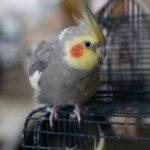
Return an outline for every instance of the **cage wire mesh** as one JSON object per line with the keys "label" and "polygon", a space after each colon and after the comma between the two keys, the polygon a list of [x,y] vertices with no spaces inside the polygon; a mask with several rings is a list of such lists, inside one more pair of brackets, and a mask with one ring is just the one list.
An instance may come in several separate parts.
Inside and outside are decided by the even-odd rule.
{"label": "cage wire mesh", "polygon": [[49,127],[49,114],[45,108],[40,108],[34,111],[28,116],[24,126],[22,141],[22,150],[69,150],[69,148],[76,150],[100,150],[104,149],[115,150],[133,149],[140,150],[144,148],[146,150],[150,149],[150,108],[149,110],[150,102],[149,100],[150,96],[150,20],[150,15],[145,13],[141,5],[135,0],[110,0],[97,14],[97,18],[102,24],[107,40],[107,58],[106,58],[100,75],[101,81],[96,94],[88,103],[83,105],[82,107],[87,107],[89,111],[85,111],[82,115],[82,122],[80,128],[76,120],[70,120],[69,115],[72,110],[72,107],[62,108],[58,121],[54,121],[54,128]]}

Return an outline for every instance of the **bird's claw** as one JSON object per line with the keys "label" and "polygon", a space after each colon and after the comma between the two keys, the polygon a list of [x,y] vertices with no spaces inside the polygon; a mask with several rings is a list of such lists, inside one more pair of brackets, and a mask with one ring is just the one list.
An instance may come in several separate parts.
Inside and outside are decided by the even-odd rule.
{"label": "bird's claw", "polygon": [[50,114],[49,120],[50,124],[50,128],[54,127],[53,126],[53,122],[54,118],[56,121],[58,118],[58,112],[59,110],[57,106],[52,106],[54,107],[47,107],[47,110]]}
{"label": "bird's claw", "polygon": [[73,119],[77,118],[79,126],[80,126],[81,120],[81,118],[80,109],[78,105],[75,105],[75,109],[74,109],[72,114],[70,116],[71,119]]}

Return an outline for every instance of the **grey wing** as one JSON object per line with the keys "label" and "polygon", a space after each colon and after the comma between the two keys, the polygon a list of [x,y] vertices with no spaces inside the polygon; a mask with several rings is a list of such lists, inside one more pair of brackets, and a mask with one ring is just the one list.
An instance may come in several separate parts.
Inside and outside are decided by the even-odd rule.
{"label": "grey wing", "polygon": [[36,90],[38,90],[38,84],[40,77],[44,71],[47,67],[50,60],[50,56],[51,48],[50,49],[51,44],[44,41],[42,42],[41,42],[37,48],[33,53],[31,57],[31,62],[29,70],[29,79],[32,87]]}
{"label": "grey wing", "polygon": [[43,72],[46,68],[48,65],[49,54],[50,52],[48,51],[47,44],[44,40],[43,42],[41,42],[37,48],[33,53],[31,57],[31,62],[29,70],[29,76],[31,76],[35,73],[34,72],[38,70],[39,72]]}

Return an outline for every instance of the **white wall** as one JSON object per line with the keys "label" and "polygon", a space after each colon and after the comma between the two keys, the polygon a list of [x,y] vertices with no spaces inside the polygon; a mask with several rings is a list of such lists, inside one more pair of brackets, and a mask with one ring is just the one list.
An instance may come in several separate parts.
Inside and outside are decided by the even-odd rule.
{"label": "white wall", "polygon": [[93,8],[93,12],[95,13],[105,5],[108,1],[109,0],[93,0],[92,6]]}
{"label": "white wall", "polygon": [[16,10],[20,12],[27,12],[36,10],[37,4],[37,0],[0,0],[0,13],[5,13],[5,11],[11,10],[13,10],[11,9]]}

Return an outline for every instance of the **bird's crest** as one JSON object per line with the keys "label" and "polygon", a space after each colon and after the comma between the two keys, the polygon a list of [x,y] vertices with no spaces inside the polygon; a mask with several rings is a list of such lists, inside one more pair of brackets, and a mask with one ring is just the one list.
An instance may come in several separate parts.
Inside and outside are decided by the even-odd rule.
{"label": "bird's crest", "polygon": [[78,5],[79,7],[78,6],[78,10],[77,12],[73,12],[73,14],[72,14],[77,24],[78,24],[84,27],[88,32],[88,34],[89,34],[97,41],[95,42],[101,43],[105,41],[105,39],[101,28],[93,13],[91,11],[88,5],[88,4],[87,0],[77,0]]}

